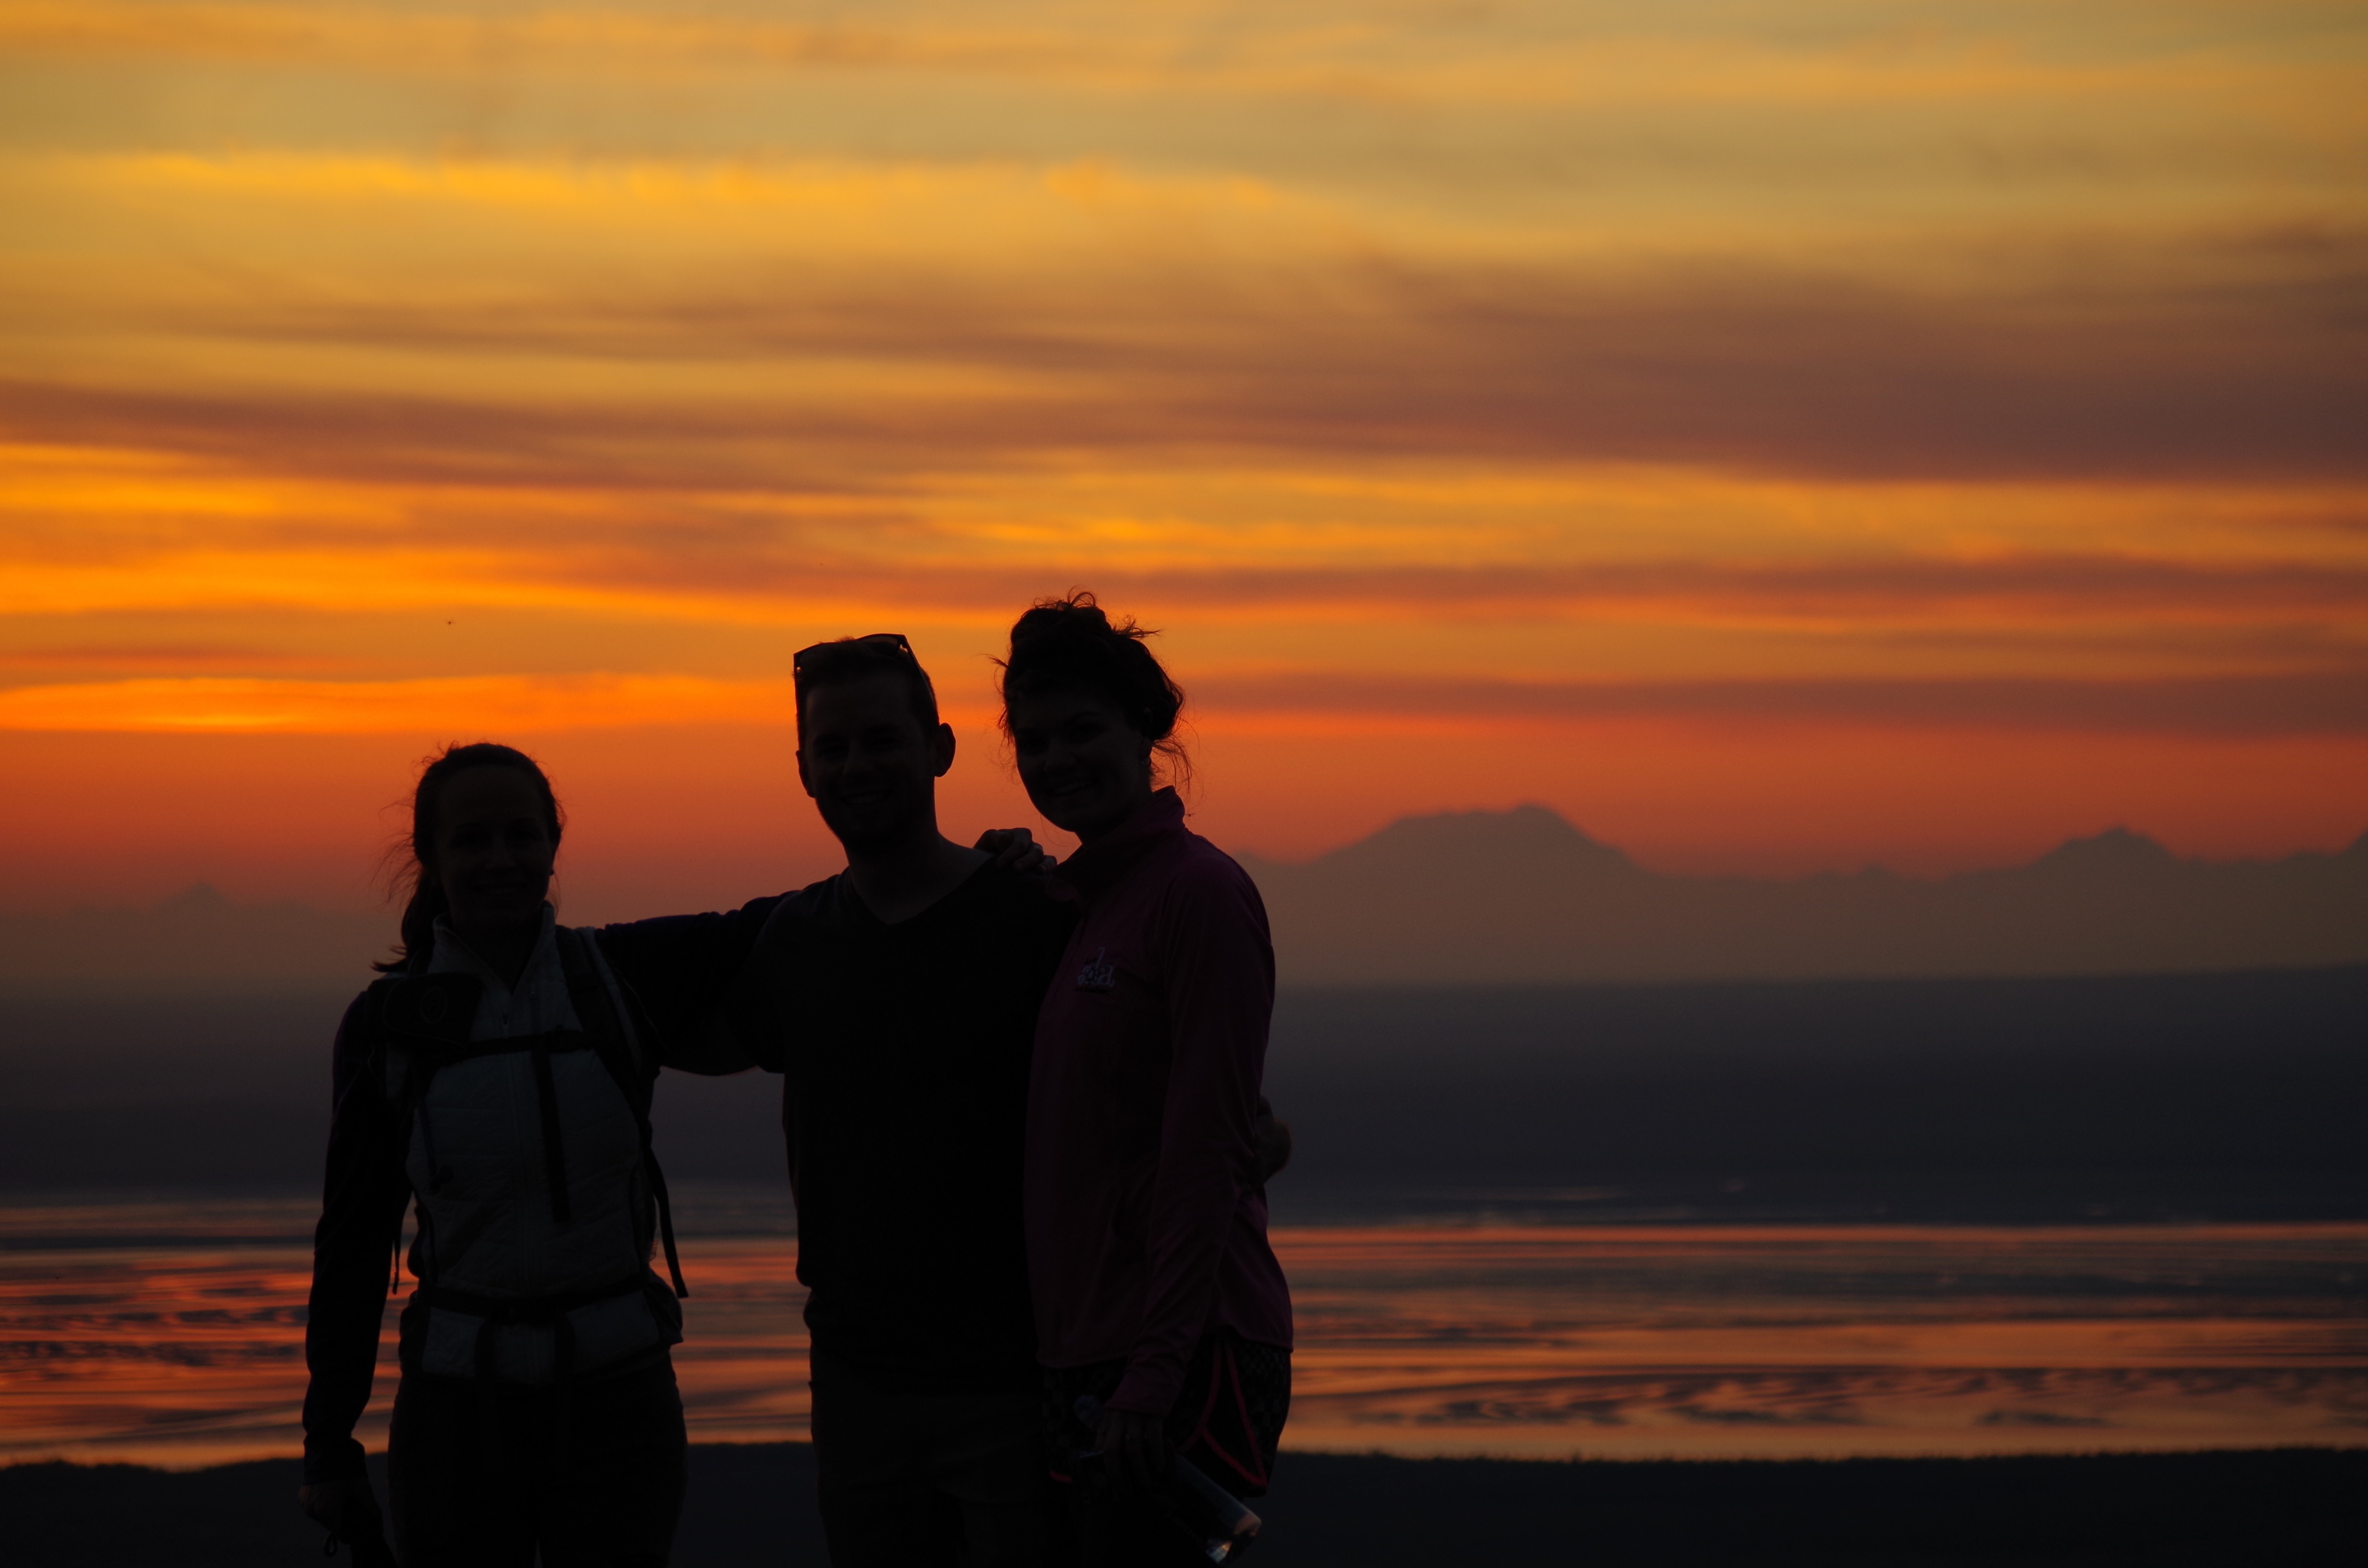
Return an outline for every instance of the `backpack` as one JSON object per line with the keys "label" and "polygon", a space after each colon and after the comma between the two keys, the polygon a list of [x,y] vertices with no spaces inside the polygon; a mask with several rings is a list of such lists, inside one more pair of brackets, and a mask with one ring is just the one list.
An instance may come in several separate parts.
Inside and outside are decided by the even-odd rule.
{"label": "backpack", "polygon": [[[366,1035],[365,1070],[384,1088],[396,1128],[395,1147],[407,1161],[419,1108],[440,1067],[471,1056],[524,1051],[534,1056],[547,1177],[554,1220],[564,1225],[570,1218],[565,1160],[550,1061],[552,1034],[472,1042],[470,1039],[483,987],[472,974],[395,972],[382,977],[365,991],[360,1017]],[[650,1187],[674,1295],[687,1299],[665,1178],[655,1152],[650,1113],[657,1068],[639,1062],[614,997],[601,974],[587,934],[559,926],[553,933],[570,1002],[588,1040],[632,1112],[639,1137],[642,1167]],[[639,1040],[654,1049],[655,1032],[621,978],[617,983]],[[398,1233],[390,1293],[401,1288],[401,1242]],[[427,1153],[432,1184],[441,1179],[431,1134]],[[426,1194],[414,1194],[421,1229],[428,1230]],[[434,1274],[432,1233],[426,1252]]]}

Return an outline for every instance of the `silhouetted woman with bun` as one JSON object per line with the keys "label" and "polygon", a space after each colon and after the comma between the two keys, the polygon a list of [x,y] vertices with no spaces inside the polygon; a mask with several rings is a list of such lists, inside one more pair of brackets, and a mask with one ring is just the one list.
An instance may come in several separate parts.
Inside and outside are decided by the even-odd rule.
{"label": "silhouetted woman with bun", "polygon": [[[388,1465],[394,1543],[405,1568],[655,1568],[667,1560],[683,1494],[687,1439],[669,1347],[680,1339],[682,1286],[647,1118],[659,1047],[587,932],[558,926],[547,897],[564,823],[548,780],[533,760],[508,746],[483,744],[448,748],[419,777],[410,837],[416,886],[403,918],[401,957],[347,1010],[335,1043],[335,1110],[306,1335],[304,1509],[364,1551],[378,1529],[355,1426],[370,1395],[390,1267],[407,1206],[418,1221],[406,1265],[418,1282],[403,1312]],[[672,1283],[649,1266],[662,1236]]]}
{"label": "silhouetted woman with bun", "polygon": [[1185,765],[1174,731],[1183,698],[1132,621],[1113,622],[1087,593],[1033,607],[1014,626],[1003,676],[1004,719],[1025,788],[1040,812],[1082,842],[1058,875],[1079,892],[1085,911],[1040,1012],[1030,1085],[1025,1183],[1030,1272],[1054,1457],[1099,1450],[1106,1484],[1081,1470],[1065,1490],[1087,1563],[1190,1562],[1191,1544],[1165,1506],[1171,1456],[1178,1453],[1238,1497],[1264,1493],[1288,1406],[1292,1318],[1287,1285],[1269,1244],[1257,1120],[1275,974],[1267,919],[1256,886],[1235,862],[1185,825],[1182,800],[1160,777]]}

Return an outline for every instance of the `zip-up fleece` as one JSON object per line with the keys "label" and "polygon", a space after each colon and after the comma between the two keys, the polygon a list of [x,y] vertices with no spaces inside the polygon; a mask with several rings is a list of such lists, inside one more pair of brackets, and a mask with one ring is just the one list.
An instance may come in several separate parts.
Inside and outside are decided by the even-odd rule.
{"label": "zip-up fleece", "polygon": [[1114,1409],[1165,1415],[1176,1401],[1195,1347],[1212,1330],[1230,1327],[1250,1341],[1288,1349],[1293,1334],[1288,1286],[1267,1240],[1267,1210],[1255,1133],[1274,990],[1274,958],[1258,889],[1237,863],[1184,825],[1182,801],[1164,788],[1133,819],[1065,862],[1059,874],[1083,896],[1084,911],[1037,1016],[1029,1103],[1025,1176],[1026,1239],[1041,1363],[1057,1369],[1122,1360],[1124,1374],[1106,1403]]}

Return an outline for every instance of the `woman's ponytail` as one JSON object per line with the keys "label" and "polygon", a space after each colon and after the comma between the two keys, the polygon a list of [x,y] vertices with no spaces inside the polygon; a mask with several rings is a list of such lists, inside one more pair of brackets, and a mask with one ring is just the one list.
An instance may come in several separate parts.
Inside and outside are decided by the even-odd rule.
{"label": "woman's ponytail", "polygon": [[424,969],[432,952],[435,921],[447,911],[448,902],[440,881],[421,866],[414,869],[412,889],[404,909],[399,930],[400,937],[395,959],[373,965],[381,971],[392,971],[404,968]]}

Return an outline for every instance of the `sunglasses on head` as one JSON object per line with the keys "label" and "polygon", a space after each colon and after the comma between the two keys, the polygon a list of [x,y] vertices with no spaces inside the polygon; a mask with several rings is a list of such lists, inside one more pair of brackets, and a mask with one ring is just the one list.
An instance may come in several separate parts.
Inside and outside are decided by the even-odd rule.
{"label": "sunglasses on head", "polygon": [[908,660],[916,659],[905,634],[893,632],[883,632],[819,642],[800,650],[793,656],[793,674],[833,657],[855,651],[877,648],[892,649]]}

